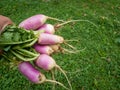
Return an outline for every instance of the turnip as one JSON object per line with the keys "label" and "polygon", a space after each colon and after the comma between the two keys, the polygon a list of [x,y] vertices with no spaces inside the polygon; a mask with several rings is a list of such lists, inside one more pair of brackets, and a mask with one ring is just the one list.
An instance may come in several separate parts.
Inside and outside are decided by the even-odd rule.
{"label": "turnip", "polygon": [[41,33],[38,40],[38,43],[43,45],[47,44],[51,45],[49,44],[54,44],[63,43],[64,42],[64,38],[58,35],[54,35],[45,33]]}
{"label": "turnip", "polygon": [[53,49],[49,46],[45,45],[35,44],[34,47],[35,50],[41,54],[45,54],[49,55],[53,53]]}
{"label": "turnip", "polygon": [[35,61],[35,64],[39,67],[47,71],[49,71],[53,69],[54,68],[56,68],[60,70],[65,76],[71,89],[72,90],[72,87],[70,82],[66,74],[61,68],[60,66],[56,64],[55,60],[50,56],[45,54],[41,54]]}
{"label": "turnip", "polygon": [[45,24],[43,25],[36,30],[44,30],[44,33],[54,34],[55,33],[55,29],[53,25],[51,24]]}
{"label": "turnip", "polygon": [[52,48],[53,52],[59,52],[60,46],[60,44],[56,44],[52,45],[48,45]]}
{"label": "turnip", "polygon": [[45,75],[43,74],[38,70],[29,62],[21,62],[18,66],[19,71],[24,75],[27,79],[36,84],[40,84],[46,82],[56,83],[60,85],[66,89],[69,89],[65,87],[62,83],[52,80],[46,79]]}
{"label": "turnip", "polygon": [[42,14],[38,14],[33,16],[32,16],[26,19],[19,24],[19,27],[21,27],[25,29],[29,30],[33,29],[31,30],[35,30],[41,26],[45,23],[47,19],[51,19],[59,21],[62,21],[63,23],[63,20],[61,20],[47,16],[46,16]]}

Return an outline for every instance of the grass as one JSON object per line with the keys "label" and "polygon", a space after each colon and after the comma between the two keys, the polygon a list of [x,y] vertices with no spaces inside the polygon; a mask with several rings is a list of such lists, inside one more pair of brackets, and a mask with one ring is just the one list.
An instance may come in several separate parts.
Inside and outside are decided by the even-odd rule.
{"label": "grass", "polygon": [[[78,19],[89,20],[95,23],[98,27],[98,28],[95,27],[89,23],[83,22],[78,22],[73,25],[75,26],[71,26],[70,24],[63,27],[59,30],[56,34],[62,35],[65,39],[77,39],[81,41],[79,42],[71,42],[71,44],[81,50],[85,48],[87,48],[86,49],[76,54],[64,54],[58,53],[53,55],[53,57],[60,66],[67,71],[72,73],[68,73],[68,77],[69,77],[72,84],[73,90],[119,90],[120,88],[120,46],[117,44],[115,42],[116,37],[120,35],[120,1],[118,0],[63,0],[51,0],[47,2],[40,0],[7,0],[3,0],[1,1],[0,2],[0,14],[10,17],[17,25],[23,20],[33,15],[41,13],[52,17],[57,17],[61,19],[67,20],[72,19]],[[42,85],[37,85],[33,84],[20,74],[17,68],[17,66],[15,67],[11,67],[11,63],[10,63],[6,61],[0,60],[0,90],[51,90],[52,88],[52,84],[48,83],[40,84]],[[65,78],[60,72],[56,72],[55,75],[57,80],[64,83],[67,87],[67,84],[65,80]],[[64,90],[64,89],[57,85],[55,90]],[[48,78],[50,78],[49,72],[45,72]],[[57,23],[52,21],[47,21],[47,23],[53,23],[51,24]],[[76,71],[79,70],[79,72],[73,72]]]}

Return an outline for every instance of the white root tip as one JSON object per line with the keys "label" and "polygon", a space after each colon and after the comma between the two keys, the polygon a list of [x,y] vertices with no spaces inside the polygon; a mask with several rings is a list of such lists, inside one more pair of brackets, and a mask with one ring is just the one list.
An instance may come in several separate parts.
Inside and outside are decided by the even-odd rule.
{"label": "white root tip", "polygon": [[64,75],[70,87],[70,90],[72,90],[72,86],[64,70],[62,70],[62,68],[58,65],[56,65],[56,69],[57,67]]}

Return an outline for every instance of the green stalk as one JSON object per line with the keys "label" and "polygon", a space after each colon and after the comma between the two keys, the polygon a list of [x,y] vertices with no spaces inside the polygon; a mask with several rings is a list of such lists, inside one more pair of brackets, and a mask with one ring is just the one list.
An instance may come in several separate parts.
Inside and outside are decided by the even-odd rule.
{"label": "green stalk", "polygon": [[29,51],[21,48],[22,49],[16,49],[24,53],[25,54],[33,56],[35,56],[35,57],[39,55],[37,52],[36,54]]}
{"label": "green stalk", "polygon": [[36,43],[38,39],[37,38],[28,44],[24,44],[21,48],[31,47],[32,46]]}
{"label": "green stalk", "polygon": [[13,61],[9,58],[4,54],[1,55],[9,61]]}
{"label": "green stalk", "polygon": [[33,56],[26,54],[23,53],[18,50],[15,50],[15,52],[25,57],[33,57]]}
{"label": "green stalk", "polygon": [[33,41],[35,39],[29,39],[29,40],[17,42],[3,42],[5,43],[1,42],[0,45],[10,45],[21,44]]}
{"label": "green stalk", "polygon": [[35,60],[38,56],[36,56],[32,58],[26,58],[21,55],[17,53],[12,50],[10,52],[14,55],[19,59],[25,61],[31,61]]}

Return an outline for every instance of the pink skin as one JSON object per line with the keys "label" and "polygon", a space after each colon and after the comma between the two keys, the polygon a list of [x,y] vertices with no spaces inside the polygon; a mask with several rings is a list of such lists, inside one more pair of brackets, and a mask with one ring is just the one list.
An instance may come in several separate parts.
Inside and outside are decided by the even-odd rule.
{"label": "pink skin", "polygon": [[38,84],[40,84],[46,82],[56,83],[60,85],[66,89],[68,90],[70,90],[61,83],[53,80],[46,79],[45,75],[41,73],[36,69],[34,68],[30,62],[23,62],[21,63],[20,63],[18,67],[20,72],[27,78],[32,82]]}
{"label": "pink skin", "polygon": [[49,34],[45,33],[41,33],[38,40],[38,43],[43,45],[50,44],[54,44],[63,43],[64,41],[63,37],[56,35]]}
{"label": "pink skin", "polygon": [[60,70],[65,76],[67,80],[69,85],[70,85],[71,90],[72,90],[72,87],[68,78],[66,74],[61,68],[60,66],[56,64],[55,60],[50,56],[45,54],[42,54],[35,60],[35,64],[39,67],[47,71],[49,71],[53,69],[54,68],[56,68]]}
{"label": "pink skin", "polygon": [[54,34],[55,32],[54,26],[50,24],[45,24],[43,25],[39,28],[36,30],[44,30],[45,33]]}
{"label": "pink skin", "polygon": [[45,70],[50,70],[56,66],[56,64],[55,60],[51,57],[45,54],[41,54],[35,62],[37,66]]}
{"label": "pink skin", "polygon": [[35,15],[28,18],[23,21],[19,24],[19,27],[21,27],[28,30],[33,29],[34,30],[38,28],[44,24],[47,19],[47,16],[40,14],[36,15]]}
{"label": "pink skin", "polygon": [[39,82],[40,72],[32,66],[33,65],[28,62],[23,62],[21,63],[20,63],[18,67],[20,72],[27,78],[34,83],[38,83]]}
{"label": "pink skin", "polygon": [[51,47],[47,46],[42,46],[38,44],[35,44],[34,47],[35,50],[41,54],[45,54],[50,55],[52,52],[53,54],[53,51]]}

